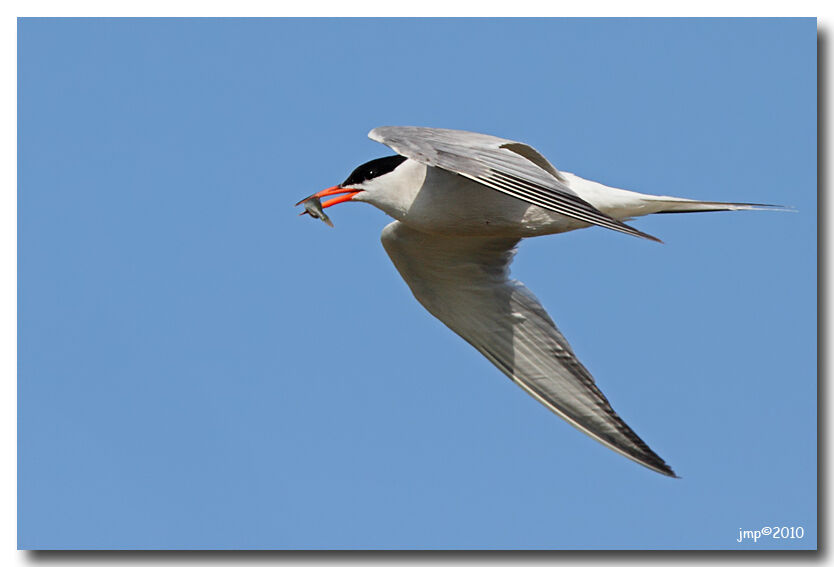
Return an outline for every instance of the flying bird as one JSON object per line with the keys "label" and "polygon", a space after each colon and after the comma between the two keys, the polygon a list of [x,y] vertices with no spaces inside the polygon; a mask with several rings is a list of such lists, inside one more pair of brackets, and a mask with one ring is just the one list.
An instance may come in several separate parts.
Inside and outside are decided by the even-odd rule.
{"label": "flying bird", "polygon": [[645,194],[609,187],[560,170],[529,145],[488,135],[463,131],[420,127],[381,127],[371,130],[368,137],[390,147],[397,155],[375,159],[357,167],[341,184],[320,191],[296,204],[312,201],[319,212],[317,199],[333,197],[320,205],[323,209],[349,200],[369,203],[397,220],[384,227],[381,238],[385,250],[414,295],[428,311],[474,347],[519,386],[567,422],[608,447],[658,473],[674,477],[675,473],[617,414],[536,297],[522,283],[509,278],[509,267],[520,239],[598,226],[660,243],[658,239],[623,222],[634,217],[656,213],[677,213],[774,208],[770,205],[705,201]]}

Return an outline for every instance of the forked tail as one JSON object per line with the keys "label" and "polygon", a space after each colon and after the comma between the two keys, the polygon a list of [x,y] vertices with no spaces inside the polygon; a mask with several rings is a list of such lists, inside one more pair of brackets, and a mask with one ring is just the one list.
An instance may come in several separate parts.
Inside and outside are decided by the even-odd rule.
{"label": "forked tail", "polygon": [[780,205],[776,205],[752,203],[742,203],[707,201],[701,201],[669,197],[662,197],[658,196],[651,199],[652,203],[659,210],[653,211],[658,214],[672,213],[710,212],[719,211],[754,210],[763,210],[796,211],[793,208]]}

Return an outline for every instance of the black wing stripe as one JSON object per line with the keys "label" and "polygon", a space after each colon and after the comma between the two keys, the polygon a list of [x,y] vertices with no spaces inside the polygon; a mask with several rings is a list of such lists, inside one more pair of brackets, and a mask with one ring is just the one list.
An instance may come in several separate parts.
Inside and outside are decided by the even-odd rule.
{"label": "black wing stripe", "polygon": [[535,184],[521,179],[513,178],[499,171],[495,171],[494,176],[499,177],[507,183],[518,188],[528,194],[536,195],[547,202],[551,202],[555,206],[565,209],[574,213],[578,216],[580,215],[594,224],[600,223],[606,226],[627,226],[596,209],[586,202],[576,197],[569,195],[555,193]]}
{"label": "black wing stripe", "polygon": [[557,193],[547,191],[528,182],[513,178],[497,171],[491,171],[488,177],[475,178],[475,180],[489,187],[548,210],[562,214],[590,224],[602,226],[613,230],[659,242],[658,239],[610,217],[599,211],[580,199]]}
{"label": "black wing stripe", "polygon": [[583,212],[591,217],[614,222],[615,224],[618,222],[594,208],[584,201],[578,198],[572,196],[552,192],[540,186],[527,181],[509,176],[499,171],[493,171],[492,175],[501,179],[508,184],[546,200],[559,204],[577,212]]}
{"label": "black wing stripe", "polygon": [[[552,211],[569,216],[590,224],[603,224],[604,221],[595,220],[592,216],[580,210],[576,210],[571,207],[555,202],[547,196],[541,196],[519,187],[511,184],[499,178],[489,178],[478,181],[484,184],[496,189],[504,193],[523,200],[527,202]],[[609,227],[610,223],[605,222],[604,226]]]}
{"label": "black wing stripe", "polygon": [[493,175],[501,178],[507,182],[517,186],[520,188],[526,189],[545,198],[552,199],[558,202],[566,205],[578,211],[582,211],[600,219],[619,224],[620,222],[603,213],[579,197],[568,194],[560,193],[551,191],[540,185],[524,179],[510,176],[503,172],[494,170]]}

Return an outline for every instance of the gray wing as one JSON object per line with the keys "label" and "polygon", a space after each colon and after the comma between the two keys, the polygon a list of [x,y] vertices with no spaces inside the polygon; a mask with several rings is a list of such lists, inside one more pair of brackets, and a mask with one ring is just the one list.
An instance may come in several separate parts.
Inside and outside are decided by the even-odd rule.
{"label": "gray wing", "polygon": [[471,344],[517,384],[555,413],[583,432],[625,456],[664,475],[675,476],[671,468],[641,440],[615,412],[535,296],[522,283],[508,279],[509,267],[518,239],[472,237],[454,238],[422,233],[395,220],[382,231],[382,243],[389,256],[419,302],[433,315]]}
{"label": "gray wing", "polygon": [[385,144],[399,154],[424,164],[457,173],[490,188],[551,211],[592,224],[659,242],[659,240],[603,213],[577,195],[570,189],[561,175],[542,155],[530,146],[517,142],[492,136],[464,131],[418,127],[401,127],[387,126],[373,129],[367,134],[372,140]]}

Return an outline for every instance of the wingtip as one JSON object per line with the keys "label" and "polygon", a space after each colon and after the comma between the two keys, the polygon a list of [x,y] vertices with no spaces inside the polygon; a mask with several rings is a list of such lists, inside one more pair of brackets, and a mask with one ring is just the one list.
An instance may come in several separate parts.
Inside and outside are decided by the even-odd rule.
{"label": "wingtip", "polygon": [[673,471],[670,467],[666,466],[665,469],[657,471],[662,474],[671,478],[677,479],[681,479],[683,477],[681,477]]}
{"label": "wingtip", "polygon": [[629,225],[623,223],[622,226],[627,228],[621,232],[649,240],[661,244],[665,244],[662,240],[654,236],[647,233],[641,231]]}
{"label": "wingtip", "polygon": [[661,244],[665,244],[662,240],[654,236],[644,232],[620,220],[611,217],[607,217],[609,222],[603,223],[599,223],[599,226],[617,231],[622,233],[656,242]]}
{"label": "wingtip", "polygon": [[651,452],[650,458],[646,459],[634,458],[635,461],[644,466],[660,474],[671,478],[680,479],[681,477],[677,475],[673,469],[661,458],[653,452]]}

